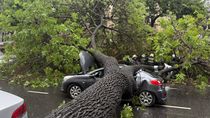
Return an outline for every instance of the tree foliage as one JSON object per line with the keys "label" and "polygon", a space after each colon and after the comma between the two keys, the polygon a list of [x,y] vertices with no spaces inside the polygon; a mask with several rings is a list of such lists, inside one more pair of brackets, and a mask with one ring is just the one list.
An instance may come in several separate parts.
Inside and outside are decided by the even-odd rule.
{"label": "tree foliage", "polygon": [[[150,53],[155,52],[157,60],[171,60],[171,54],[175,53],[182,60],[179,66],[185,70],[189,70],[194,72],[201,73],[202,76],[206,74],[209,67],[208,64],[209,55],[208,22],[202,0],[131,0],[66,0],[62,1],[58,0],[47,0],[43,1],[39,0],[6,0],[1,2],[2,6],[0,16],[0,23],[1,31],[10,33],[7,40],[14,42],[6,47],[6,52],[7,58],[16,57],[13,66],[2,66],[10,69],[10,74],[18,78],[38,78],[39,82],[32,82],[36,85],[48,86],[49,84],[57,83],[59,78],[64,74],[68,74],[80,71],[78,60],[78,46],[89,47],[97,47],[104,52],[117,58],[120,59],[126,55]],[[165,17],[160,22],[160,32],[153,29],[154,24],[158,22],[164,15]],[[44,83],[41,75],[47,78]],[[190,73],[182,72],[189,75]],[[31,84],[26,82],[25,85]]]}
{"label": "tree foliage", "polygon": [[202,0],[146,0],[146,3],[148,7],[148,11],[149,15],[148,17],[150,20],[150,25],[153,27],[155,23],[156,20],[161,16],[167,16],[171,11],[176,17],[177,18],[181,18],[185,15],[191,15],[195,16],[199,13],[205,14],[206,13],[206,9],[204,7],[204,1]]}
{"label": "tree foliage", "polygon": [[[55,0],[49,0],[45,1],[39,0],[29,0],[25,1],[19,0],[12,0],[10,1],[4,1],[3,11],[0,15],[0,26],[2,27],[2,31],[7,32],[11,32],[13,36],[8,37],[8,41],[14,42],[6,48],[6,55],[15,55],[15,62],[12,68],[12,74],[24,74],[28,73],[37,75],[38,74],[47,75],[48,79],[52,79],[53,83],[57,83],[59,78],[61,78],[64,73],[78,72],[79,68],[77,61],[79,57],[78,56],[79,51],[75,46],[79,45],[83,46],[87,45],[88,40],[83,34],[83,29],[78,23],[78,16],[75,12],[70,13],[69,18],[62,19],[57,16],[62,15],[61,11],[65,12],[65,8],[60,9],[59,5],[63,3]],[[67,43],[73,45],[71,46],[61,45],[63,43]]]}
{"label": "tree foliage", "polygon": [[[122,56],[131,52],[136,53],[140,53],[139,50],[145,50],[139,45],[146,44],[142,42],[144,42],[146,38],[147,34],[152,29],[148,26],[145,21],[145,17],[147,16],[145,4],[143,0],[136,0],[131,2],[128,0],[100,0],[102,1],[95,0],[89,1],[91,0],[74,0],[69,4],[66,5],[70,7],[68,11],[73,12],[71,11],[77,12],[80,20],[80,25],[84,27],[86,32],[91,39],[91,44],[96,41],[96,45],[104,51],[121,58]],[[131,42],[133,46],[125,45]],[[66,16],[64,15],[63,17],[68,17],[68,15]]]}
{"label": "tree foliage", "polygon": [[127,106],[126,103],[123,107],[123,110],[121,112],[121,117],[119,118],[133,118],[134,117],[133,113],[133,109],[130,105],[129,107],[129,103]]}
{"label": "tree foliage", "polygon": [[209,67],[210,47],[209,42],[209,30],[203,27],[207,25],[209,21],[206,19],[204,15],[198,13],[197,17],[189,16],[191,15],[184,16],[181,18],[177,20],[175,16],[171,15],[168,17],[162,18],[160,21],[161,26],[161,30],[152,36],[148,38],[148,40],[153,48],[154,51],[156,55],[156,58],[158,61],[163,60],[170,62],[172,59],[172,54],[175,54],[178,59],[179,57],[180,64],[175,66],[179,66],[181,67],[183,72],[186,74],[187,78],[193,78],[195,79],[197,75],[207,76],[208,75]]}
{"label": "tree foliage", "polygon": [[[117,1],[105,0],[99,1],[95,0],[91,1],[87,0],[77,0],[67,1],[51,0],[47,1],[35,0],[12,0],[12,1],[3,1],[3,11],[0,16],[0,26],[2,27],[1,31],[5,32],[9,32],[13,35],[7,39],[13,41],[13,45],[8,45],[6,49],[6,53],[8,56],[15,55],[16,59],[14,64],[10,69],[12,75],[20,74],[21,75],[27,75],[25,78],[29,78],[32,76],[41,74],[43,75],[47,75],[48,80],[55,82],[52,78],[58,78],[63,74],[78,72],[79,68],[77,61],[78,59],[78,50],[76,46],[93,46],[97,44],[102,49],[107,52],[114,52],[110,55],[115,55],[120,52],[119,57],[130,52],[137,52],[144,49],[140,46],[143,40],[142,37],[146,37],[149,28],[144,21],[146,14],[145,5],[138,0],[133,2],[125,1]],[[112,27],[107,26],[109,21],[115,25]],[[132,46],[124,45],[132,41]],[[91,38],[91,42],[88,44],[87,37]],[[114,6],[112,11],[108,12],[111,6]],[[72,46],[61,45],[67,43]],[[42,80],[36,84],[36,86],[40,84]],[[20,78],[24,78],[23,76],[17,76]],[[25,85],[29,85],[28,81]],[[139,2],[139,5],[134,3]],[[126,52],[122,52],[126,49]],[[42,85],[46,87],[46,84]]]}

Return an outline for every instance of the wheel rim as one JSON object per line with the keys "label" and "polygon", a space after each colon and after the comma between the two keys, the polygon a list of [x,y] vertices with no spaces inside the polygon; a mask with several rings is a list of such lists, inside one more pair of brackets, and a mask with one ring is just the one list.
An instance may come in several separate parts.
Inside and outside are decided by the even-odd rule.
{"label": "wheel rim", "polygon": [[141,92],[140,96],[139,94],[140,102],[141,104],[145,106],[150,106],[151,105],[153,101],[153,97],[151,93],[146,91],[142,91],[144,92]]}
{"label": "wheel rim", "polygon": [[75,85],[71,87],[70,90],[70,94],[72,98],[76,98],[81,92],[81,88],[78,86]]}

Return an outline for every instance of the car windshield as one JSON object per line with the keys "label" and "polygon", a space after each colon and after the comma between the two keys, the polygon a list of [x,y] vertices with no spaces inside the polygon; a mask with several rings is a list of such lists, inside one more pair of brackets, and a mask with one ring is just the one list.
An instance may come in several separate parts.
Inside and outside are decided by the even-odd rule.
{"label": "car windshield", "polygon": [[[87,73],[89,75],[91,75],[98,71],[104,70],[104,68],[100,68],[96,69]],[[121,68],[126,66],[128,65],[123,64],[119,64],[119,68]]]}
{"label": "car windshield", "polygon": [[94,70],[87,73],[88,75],[92,75],[99,71],[102,71],[103,69],[104,68],[100,68],[95,70]]}

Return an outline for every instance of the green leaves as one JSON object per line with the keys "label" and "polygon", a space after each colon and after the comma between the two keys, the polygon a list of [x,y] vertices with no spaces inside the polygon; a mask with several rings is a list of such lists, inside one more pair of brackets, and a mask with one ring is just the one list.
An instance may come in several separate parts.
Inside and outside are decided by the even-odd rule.
{"label": "green leaves", "polygon": [[175,54],[179,59],[180,57],[181,61],[180,65],[182,66],[181,71],[182,69],[182,73],[177,75],[177,81],[180,82],[184,81],[187,78],[192,78],[196,79],[196,77],[195,76],[198,70],[193,69],[198,68],[200,73],[201,70],[201,75],[205,77],[207,76],[205,71],[208,71],[207,68],[200,70],[200,66],[202,66],[198,64],[205,62],[208,66],[210,54],[209,38],[209,34],[207,30],[203,27],[201,27],[208,23],[207,22],[206,18],[201,14],[197,14],[199,16],[195,17],[189,15],[185,16],[182,17],[184,18],[177,19],[173,16],[171,16],[160,19],[160,23],[161,27],[157,32],[157,33],[152,36],[148,38],[149,42],[153,48],[154,51],[156,56],[156,60],[158,61],[162,60],[170,62],[172,61],[172,54]]}
{"label": "green leaves", "polygon": [[[72,13],[71,17],[61,21],[61,19],[54,14],[58,11],[63,11],[60,9],[67,9],[65,8],[56,8],[55,4],[59,6],[62,2],[55,0],[45,0],[47,1],[39,0],[29,0],[25,1],[19,0],[14,0],[10,1],[4,1],[3,11],[0,15],[0,25],[4,33],[9,31],[13,33],[9,40],[14,41],[13,45],[9,45],[6,49],[6,55],[15,55],[16,59],[13,70],[16,71],[12,73],[19,74],[32,73],[37,73],[41,74],[37,78],[37,82],[33,80],[31,84],[37,87],[39,83],[42,86],[49,86],[58,84],[59,80],[62,79],[63,74],[68,74],[78,72],[80,68],[79,67],[78,63],[79,55],[78,57],[79,50],[75,47],[79,45],[86,47],[88,39],[83,35],[83,28],[79,24],[78,16],[76,13]],[[31,85],[28,80],[25,85]],[[62,45],[66,43],[73,46]],[[9,7],[12,5],[14,7]]]}
{"label": "green leaves", "polygon": [[131,106],[124,104],[123,109],[121,112],[121,118],[133,118],[134,116],[133,112],[133,108]]}
{"label": "green leaves", "polygon": [[197,77],[196,83],[196,87],[201,90],[205,90],[207,88],[208,84],[208,78],[206,76],[198,75],[197,75],[196,79]]}
{"label": "green leaves", "polygon": [[[180,0],[162,0],[158,2],[154,0],[131,0],[117,1],[113,4],[110,0],[103,0],[101,1],[93,0],[70,0],[66,1],[54,0],[7,0],[2,2],[3,10],[0,14],[0,30],[4,32],[11,32],[12,36],[8,35],[7,40],[15,42],[11,45],[7,45],[6,52],[7,56],[16,55],[16,61],[11,70],[13,74],[37,73],[47,78],[45,82],[55,81],[51,78],[60,79],[57,75],[79,72],[78,57],[79,50],[75,47],[80,46],[86,46],[88,43],[88,37],[90,38],[95,29],[100,22],[100,16],[104,16],[102,28],[101,26],[95,35],[97,46],[111,55],[113,55],[119,59],[126,55],[130,55],[135,54],[139,55],[147,53],[148,54],[154,51],[157,62],[162,60],[170,62],[172,58],[171,54],[175,54],[182,60],[183,70],[188,70],[192,69],[196,61],[206,61],[208,62],[210,54],[209,41],[209,31],[206,26],[209,24],[209,20],[205,18],[204,9],[200,7],[200,0],[196,1]],[[153,29],[152,25],[157,26],[157,30]],[[37,77],[41,82],[43,77]],[[51,77],[50,74],[56,74]],[[182,72],[187,76],[186,72]],[[27,81],[26,85],[30,85]],[[49,68],[52,69],[49,73]],[[106,11],[110,9],[109,13]]]}

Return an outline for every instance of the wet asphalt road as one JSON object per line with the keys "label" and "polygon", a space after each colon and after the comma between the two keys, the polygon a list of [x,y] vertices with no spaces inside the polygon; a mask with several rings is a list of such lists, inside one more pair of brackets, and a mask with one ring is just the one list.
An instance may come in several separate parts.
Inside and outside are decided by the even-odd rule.
{"label": "wet asphalt road", "polygon": [[[166,105],[171,105],[165,107],[159,106],[147,108],[144,110],[140,110],[136,112],[135,113],[135,118],[210,118],[210,90],[209,86],[205,92],[201,92],[192,87],[180,87],[176,89],[169,89],[168,94],[168,100]],[[184,107],[182,108],[174,108],[175,107]],[[168,108],[168,107],[172,107],[172,108]]]}
{"label": "wet asphalt road", "polygon": [[[69,101],[69,98],[63,94],[59,91],[59,88],[38,89],[35,90],[27,88],[24,88],[18,85],[8,85],[7,82],[0,80],[0,88],[1,90],[9,92],[19,96],[23,98],[24,98],[25,101],[27,106],[27,110],[29,117],[30,118],[42,118],[47,115],[54,109],[55,109],[60,105],[61,105],[63,101]],[[37,93],[32,93],[30,91],[38,91],[47,92],[43,94]]]}
{"label": "wet asphalt road", "polygon": [[[203,93],[202,93],[195,89],[191,87],[185,87],[172,88],[168,88],[168,100],[166,106],[158,106],[141,109],[139,111],[139,108],[134,109],[134,112],[135,118],[210,118],[210,88],[209,88]],[[19,96],[25,99],[28,108],[27,108],[29,116],[29,118],[42,118],[48,114],[54,109],[58,107],[63,101],[70,101],[70,99],[59,91],[59,88],[39,89],[33,90],[28,88],[24,88],[18,85],[9,85],[4,81],[0,80],[0,89],[14,94]],[[40,91],[44,93],[34,93],[34,91]]]}

